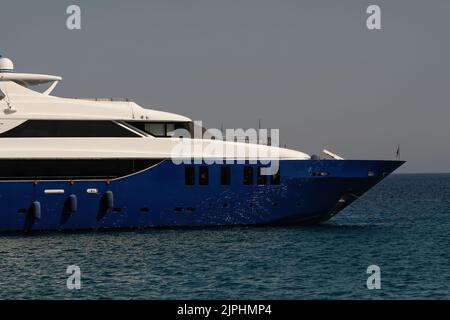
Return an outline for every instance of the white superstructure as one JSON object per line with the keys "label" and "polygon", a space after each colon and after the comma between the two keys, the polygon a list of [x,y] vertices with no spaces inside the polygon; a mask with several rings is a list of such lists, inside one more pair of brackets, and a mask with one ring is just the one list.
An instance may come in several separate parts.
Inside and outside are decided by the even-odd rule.
{"label": "white superstructure", "polygon": [[[62,78],[57,76],[34,74],[14,73],[12,61],[6,58],[0,58],[0,158],[19,159],[48,158],[90,158],[172,158],[174,146],[180,143],[180,138],[157,137],[144,130],[139,130],[127,124],[131,122],[139,125],[139,123],[155,124],[155,130],[159,130],[157,124],[165,128],[166,132],[175,125],[191,123],[191,119],[177,114],[143,108],[132,101],[111,101],[99,99],[71,99],[52,96],[51,92]],[[83,131],[82,137],[50,136],[27,136],[27,127],[16,136],[12,137],[7,135],[23,125],[39,121],[51,121],[47,124],[52,125],[52,121],[85,121],[86,125],[83,130],[90,131],[89,124],[93,124],[99,121],[107,121],[129,132],[132,137],[115,137],[88,135]],[[246,154],[251,155],[262,151],[268,154],[276,154],[279,159],[310,159],[309,155],[297,151],[286,149],[254,144],[219,141],[213,142],[223,146],[224,153],[220,157],[227,158],[226,148],[245,148]],[[190,156],[195,157],[217,157],[217,147],[211,155],[208,146],[212,140],[194,139],[194,144],[200,147],[193,147]],[[32,85],[52,83],[49,89],[42,93],[28,88]]]}

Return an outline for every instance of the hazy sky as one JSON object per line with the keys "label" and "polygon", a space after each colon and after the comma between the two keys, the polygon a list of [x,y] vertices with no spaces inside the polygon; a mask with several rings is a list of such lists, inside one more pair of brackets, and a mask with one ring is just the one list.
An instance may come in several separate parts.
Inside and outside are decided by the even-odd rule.
{"label": "hazy sky", "polygon": [[[434,1],[289,0],[221,0],[81,1],[42,0],[38,1],[2,0],[0,7],[1,53],[15,61],[16,71],[63,75],[64,80],[56,90],[55,95],[74,97],[130,97],[143,106],[160,106],[164,110],[183,114],[212,127],[247,128],[258,126],[258,119],[262,119],[262,127],[280,128],[281,144],[310,153],[318,153],[325,147],[347,158],[391,159],[395,157],[396,145],[400,144],[402,158],[409,161],[399,172],[450,172],[450,28],[449,24],[450,0]],[[366,26],[366,9],[371,3],[381,6],[382,31],[369,31]],[[72,32],[66,28],[66,7],[77,3],[81,8],[82,30]]]}

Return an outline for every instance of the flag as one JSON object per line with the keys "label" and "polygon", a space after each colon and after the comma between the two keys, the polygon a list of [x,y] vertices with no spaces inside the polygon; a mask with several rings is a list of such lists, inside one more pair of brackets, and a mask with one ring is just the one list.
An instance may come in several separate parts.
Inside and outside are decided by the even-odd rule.
{"label": "flag", "polygon": [[400,159],[400,145],[398,144],[396,152],[396,155],[397,159]]}

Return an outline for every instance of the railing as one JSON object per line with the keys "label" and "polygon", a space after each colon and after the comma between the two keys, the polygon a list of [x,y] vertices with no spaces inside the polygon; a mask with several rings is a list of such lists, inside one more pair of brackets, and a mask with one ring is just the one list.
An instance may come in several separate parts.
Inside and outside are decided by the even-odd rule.
{"label": "railing", "polygon": [[96,101],[103,102],[101,101],[112,102],[133,102],[133,100],[128,98],[97,98],[99,97],[89,98],[76,97],[73,99],[86,100],[92,101]]}

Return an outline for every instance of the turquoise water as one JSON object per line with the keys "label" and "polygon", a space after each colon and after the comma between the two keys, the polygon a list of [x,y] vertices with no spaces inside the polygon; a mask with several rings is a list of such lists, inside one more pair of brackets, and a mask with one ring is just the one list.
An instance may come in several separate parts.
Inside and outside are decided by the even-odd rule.
{"label": "turquoise water", "polygon": [[[389,177],[336,217],[323,225],[305,226],[249,228],[244,227],[183,230],[158,230],[100,233],[54,233],[30,235],[0,235],[0,299],[65,299],[69,298],[108,299],[243,299],[404,298],[450,299],[450,175],[396,175]],[[69,290],[66,286],[66,267],[77,264],[81,270],[81,290]],[[381,290],[368,290],[366,286],[367,275],[366,270],[369,265],[378,265],[381,269]]]}

